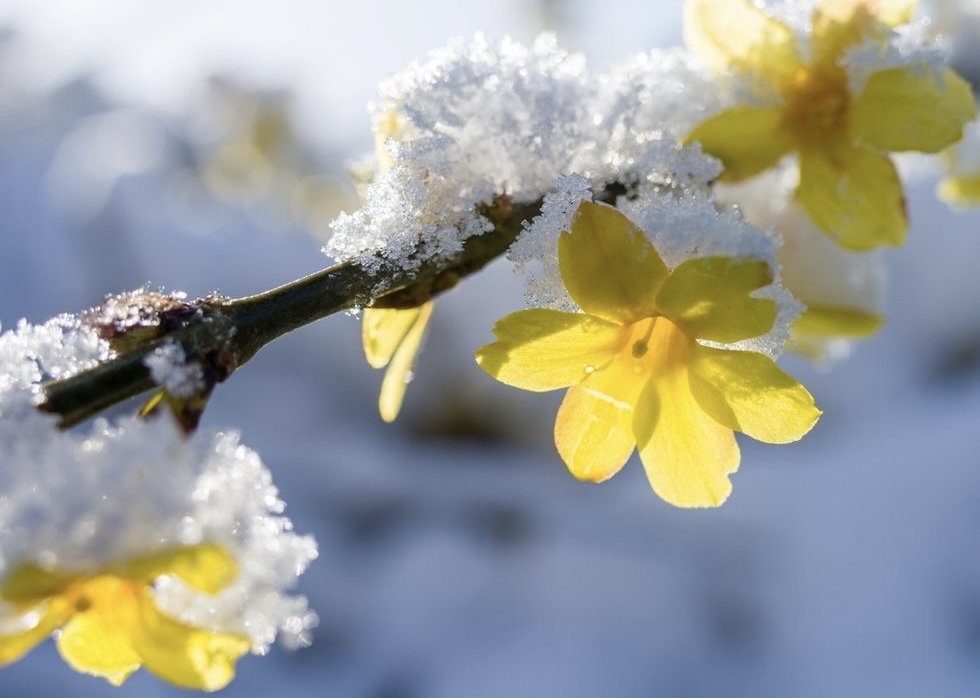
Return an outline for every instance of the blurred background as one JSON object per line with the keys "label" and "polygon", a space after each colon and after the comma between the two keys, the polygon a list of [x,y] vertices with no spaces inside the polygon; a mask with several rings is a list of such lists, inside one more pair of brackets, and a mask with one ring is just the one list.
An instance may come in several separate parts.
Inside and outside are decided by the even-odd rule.
{"label": "blurred background", "polygon": [[[551,428],[560,396],[505,390],[474,366],[472,351],[489,340],[492,321],[522,305],[522,288],[505,263],[498,263],[441,299],[401,417],[389,427],[375,413],[381,375],[365,366],[357,320],[340,315],[296,332],[267,348],[215,392],[202,427],[238,430],[272,470],[297,531],[316,535],[321,555],[299,585],[322,619],[311,648],[244,659],[226,695],[361,698],[745,696],[749,697],[980,696],[980,211],[954,213],[934,198],[935,175],[920,166],[908,187],[911,230],[908,246],[890,253],[885,329],[831,366],[787,356],[784,365],[810,388],[826,415],[804,442],[780,448],[743,440],[743,463],[729,503],[716,512],[675,510],[654,497],[637,461],[601,488],[572,480],[552,447]],[[454,37],[483,32],[494,44],[506,35],[525,42],[547,29],[599,70],[631,53],[680,43],[681,1],[516,0],[325,3],[312,0],[85,0],[0,0],[0,327],[97,305],[105,294],[143,285],[241,297],[323,268],[322,244],[335,213],[358,207],[347,169],[373,147],[366,107],[380,81]],[[0,670],[0,696],[184,696],[141,671],[119,689],[69,670],[49,642],[18,663]],[[980,45],[977,25],[957,23],[957,47]],[[949,17],[967,2],[939,4]]]}

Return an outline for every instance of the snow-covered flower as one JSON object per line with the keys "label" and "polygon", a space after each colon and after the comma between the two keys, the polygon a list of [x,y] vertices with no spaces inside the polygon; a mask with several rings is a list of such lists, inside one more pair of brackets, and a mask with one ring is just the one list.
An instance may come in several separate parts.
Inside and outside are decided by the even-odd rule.
{"label": "snow-covered flower", "polygon": [[304,644],[316,620],[304,597],[287,593],[317,553],[313,539],[293,533],[270,475],[257,454],[241,444],[236,433],[201,433],[185,436],[167,413],[150,419],[97,420],[90,430],[60,431],[55,416],[37,410],[47,380],[67,378],[110,358],[113,352],[90,320],[66,314],[37,327],[24,323],[0,336],[0,513],[0,664],[15,661],[54,632],[62,656],[74,668],[119,683],[141,666],[178,686],[207,690],[219,689],[233,678],[235,661],[248,651],[263,653],[279,635],[289,645]]}
{"label": "snow-covered flower", "polygon": [[237,564],[222,548],[210,545],[196,545],[169,550],[108,564],[102,569],[80,572],[63,569],[48,569],[32,562],[15,567],[0,588],[0,599],[9,609],[1,616],[5,622],[0,628],[0,664],[18,659],[55,631],[58,650],[67,663],[79,671],[101,676],[117,686],[141,666],[173,684],[191,689],[216,690],[228,684],[234,675],[235,661],[249,651],[250,641],[246,636],[208,630],[181,622],[160,611],[153,597],[153,582],[162,575],[171,575],[204,594],[216,594],[237,576]]}
{"label": "snow-covered flower", "polygon": [[796,197],[819,228],[850,250],[902,244],[908,228],[901,181],[888,153],[904,151],[938,152],[960,138],[964,124],[976,115],[970,85],[931,55],[907,47],[893,29],[910,21],[916,6],[913,0],[820,0],[810,20],[808,37],[797,37],[793,28],[746,0],[689,0],[685,25],[685,42],[707,65],[721,72],[732,71],[749,85],[750,98],[704,121],[692,130],[687,140],[700,142],[704,151],[723,160],[725,181],[739,181],[769,169],[791,152],[799,157],[799,185]]}
{"label": "snow-covered flower", "polygon": [[762,353],[723,346],[769,333],[780,312],[776,301],[758,294],[775,280],[769,261],[755,257],[718,255],[691,258],[670,269],[643,231],[614,207],[584,201],[557,245],[561,275],[570,296],[584,312],[574,313],[542,308],[520,311],[504,317],[493,327],[497,341],[477,351],[477,361],[490,375],[510,385],[538,392],[569,387],[556,418],[555,446],[575,477],[601,482],[619,471],[637,447],[652,486],[659,496],[676,506],[717,506],[726,499],[732,487],[727,476],[737,469],[741,458],[733,432],[738,430],[764,442],[785,443],[801,438],[820,416],[808,391]]}

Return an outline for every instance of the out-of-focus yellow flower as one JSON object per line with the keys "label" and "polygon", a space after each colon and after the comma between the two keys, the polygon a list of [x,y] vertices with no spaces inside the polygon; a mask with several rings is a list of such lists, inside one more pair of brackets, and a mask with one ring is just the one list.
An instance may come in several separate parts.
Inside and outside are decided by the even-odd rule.
{"label": "out-of-focus yellow flower", "polygon": [[433,308],[433,302],[429,301],[420,306],[404,309],[389,309],[371,308],[365,309],[362,327],[362,342],[367,362],[374,368],[387,368],[382,383],[378,404],[381,417],[386,422],[393,422],[398,416],[411,375],[412,368]]}
{"label": "out-of-focus yellow flower", "polygon": [[813,14],[809,51],[803,54],[790,27],[765,13],[747,0],[689,0],[686,7],[685,41],[712,68],[740,73],[748,77],[758,93],[775,95],[774,106],[738,106],[705,120],[688,135],[688,142],[700,142],[704,151],[723,160],[723,180],[736,181],[751,177],[775,165],[784,156],[795,151],[799,158],[800,178],[797,197],[817,226],[847,248],[858,250],[903,243],[907,230],[903,188],[888,152],[910,151],[937,152],[960,138],[964,124],[974,117],[976,109],[969,85],[950,69],[916,65],[888,68],[871,73],[856,94],[852,94],[843,60],[848,50],[867,40],[886,43],[888,29],[911,20],[916,4],[910,0],[822,0]]}
{"label": "out-of-focus yellow flower", "polygon": [[582,202],[570,229],[559,238],[559,268],[569,295],[585,312],[571,313],[547,309],[523,310],[504,317],[493,327],[497,341],[477,351],[478,364],[501,382],[536,392],[569,387],[556,419],[555,445],[573,475],[584,480],[603,481],[619,471],[636,447],[653,488],[666,502],[683,507],[717,506],[726,499],[732,487],[727,476],[737,470],[741,457],[732,431],[740,431],[767,443],[784,443],[798,440],[812,427],[820,413],[807,390],[762,353],[711,347],[700,342],[730,343],[763,335],[771,329],[778,312],[774,301],[751,295],[773,281],[770,265],[759,259],[718,256],[690,259],[670,271],[646,236],[622,212],[602,204]]}
{"label": "out-of-focus yellow flower", "polygon": [[943,154],[943,159],[947,174],[937,185],[937,194],[944,201],[952,206],[959,208],[973,207],[980,205],[980,121],[975,120],[967,128],[962,140]]}
{"label": "out-of-focus yellow flower", "polygon": [[950,175],[942,179],[937,188],[939,197],[948,203],[958,206],[973,206],[980,205],[980,173],[972,175]]}
{"label": "out-of-focus yellow flower", "polygon": [[152,591],[153,581],[164,575],[174,575],[195,589],[213,595],[229,584],[237,574],[237,566],[222,548],[208,544],[170,550],[108,566],[92,574],[45,569],[30,563],[14,568],[0,588],[0,664],[14,662],[55,631],[58,650],[66,662],[76,670],[103,677],[117,686],[141,666],[172,684],[191,689],[211,691],[224,687],[234,678],[235,662],[250,649],[250,641],[245,637],[193,627],[167,616],[156,607]]}

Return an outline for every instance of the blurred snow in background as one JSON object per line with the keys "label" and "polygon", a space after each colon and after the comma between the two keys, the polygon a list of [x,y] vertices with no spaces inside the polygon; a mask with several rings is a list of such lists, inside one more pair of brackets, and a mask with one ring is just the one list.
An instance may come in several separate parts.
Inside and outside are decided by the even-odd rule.
{"label": "blurred snow in background", "polygon": [[[337,316],[281,339],[216,390],[203,424],[208,429],[235,428],[272,470],[296,529],[316,535],[321,554],[299,587],[322,618],[312,648],[244,659],[227,694],[394,698],[590,696],[977,696],[980,686],[980,382],[980,212],[954,213],[935,200],[935,174],[916,164],[909,189],[910,243],[883,256],[890,270],[885,329],[842,362],[821,368],[790,357],[784,365],[811,389],[826,415],[800,444],[776,448],[747,442],[733,497],[718,511],[677,511],[654,497],[637,462],[601,488],[573,481],[553,449],[550,432],[559,396],[524,394],[501,387],[474,366],[471,351],[490,339],[492,320],[522,305],[522,285],[501,262],[442,298],[399,423],[386,427],[374,411],[380,375],[363,364],[358,322]],[[365,1],[340,5],[309,0],[0,1],[0,326],[10,329],[22,315],[35,322],[97,304],[104,294],[148,284],[203,294],[249,295],[319,269],[326,221],[357,204],[344,168],[373,147],[366,107],[381,80],[456,36],[529,41],[544,28],[598,69],[642,50],[680,43],[681,2],[498,1],[481,3]],[[70,671],[48,644],[0,673],[0,696],[176,696],[185,694],[140,672],[120,689]],[[956,46],[980,45],[979,23],[959,23]]]}

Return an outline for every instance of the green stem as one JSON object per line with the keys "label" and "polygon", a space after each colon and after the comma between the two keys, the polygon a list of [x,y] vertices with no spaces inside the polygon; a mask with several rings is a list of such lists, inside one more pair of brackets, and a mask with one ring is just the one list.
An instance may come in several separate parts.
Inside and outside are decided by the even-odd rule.
{"label": "green stem", "polygon": [[523,228],[521,223],[540,213],[541,201],[515,205],[503,197],[481,211],[495,226],[491,232],[468,239],[454,258],[423,261],[418,270],[411,272],[394,263],[383,263],[375,274],[354,262],[345,262],[263,293],[235,300],[208,298],[173,327],[161,330],[162,334],[128,347],[117,356],[93,368],[63,380],[43,384],[45,398],[38,408],[59,415],[59,425],[64,428],[77,424],[111,406],[155,387],[143,359],[167,342],[179,342],[188,356],[202,362],[217,383],[224,380],[235,370],[253,357],[261,348],[282,335],[340,311],[369,306],[395,308],[415,307],[454,286],[459,279],[475,272],[506,252]]}

